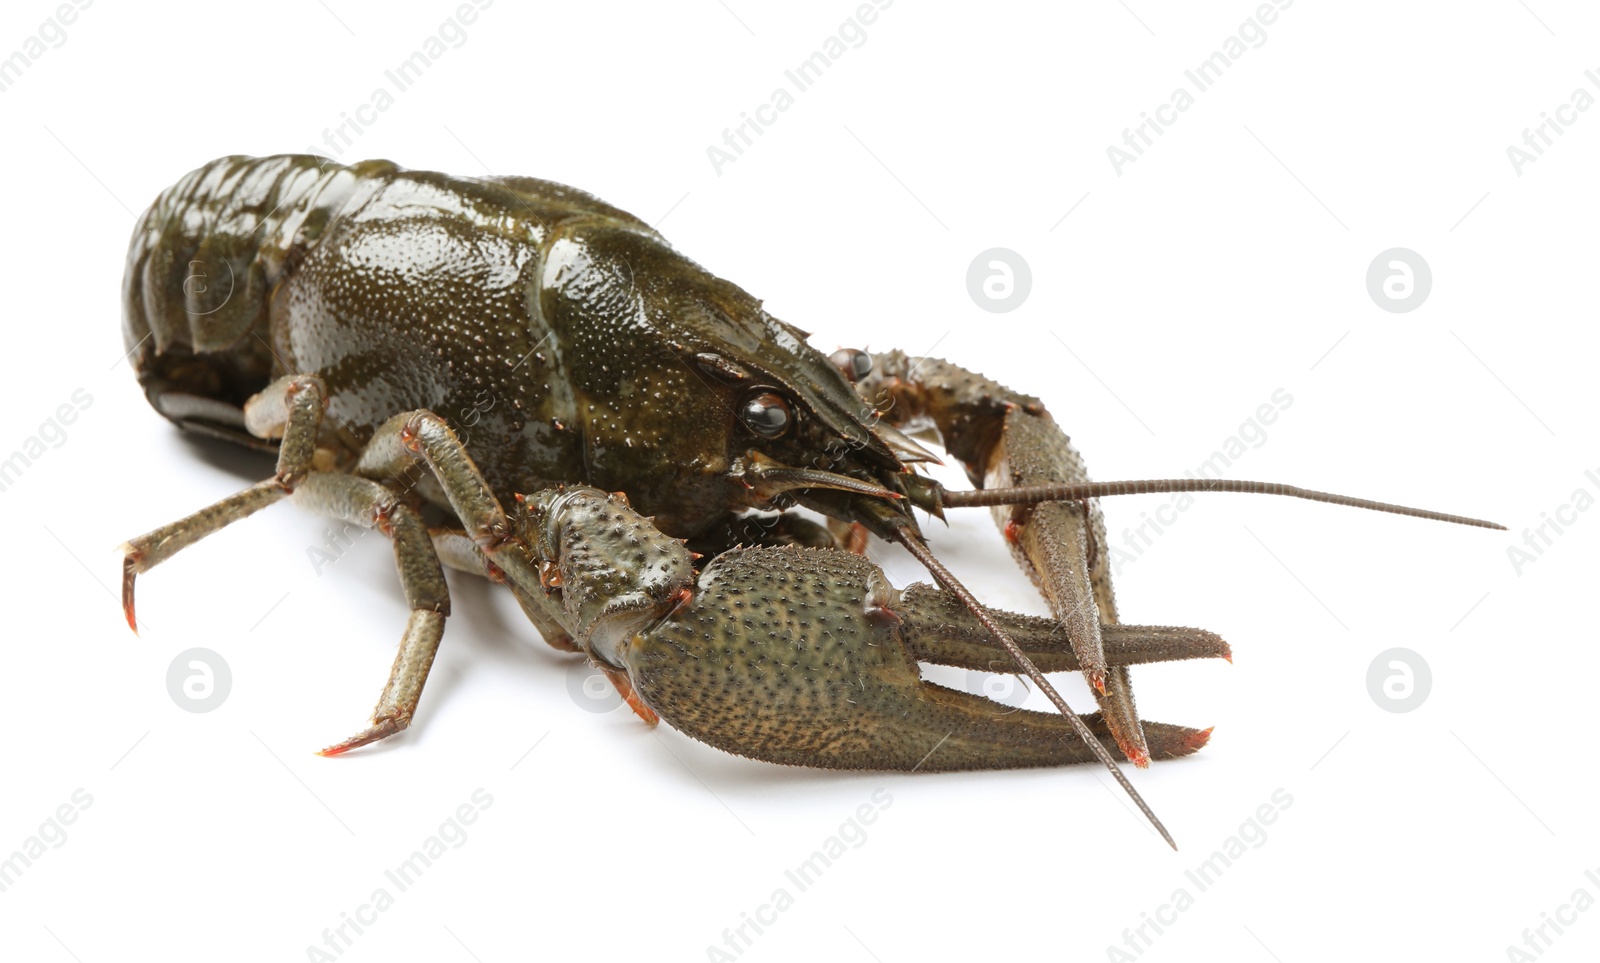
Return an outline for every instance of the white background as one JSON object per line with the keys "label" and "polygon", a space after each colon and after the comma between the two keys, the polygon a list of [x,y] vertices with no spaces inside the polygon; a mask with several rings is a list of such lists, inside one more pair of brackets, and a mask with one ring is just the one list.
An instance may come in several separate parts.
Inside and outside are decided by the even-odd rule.
{"label": "white background", "polygon": [[[1548,960],[1594,959],[1600,911],[1565,909],[1580,888],[1600,899],[1594,789],[1595,551],[1600,512],[1586,512],[1518,573],[1506,551],[1583,489],[1600,495],[1593,415],[1597,110],[1588,111],[1519,176],[1505,151],[1600,68],[1600,14],[1577,2],[1297,3],[1119,177],[1106,154],[1254,12],[1255,3],[917,4],[900,0],[720,176],[706,154],[853,13],[851,0],[787,12],[746,0],[620,5],[497,2],[341,154],[463,174],[522,173],[579,185],[658,224],[675,245],[810,332],[816,345],[933,351],[1043,397],[1101,479],[1176,476],[1199,466],[1281,387],[1294,403],[1229,472],[1500,519],[1504,534],[1269,498],[1204,497],[1116,579],[1124,621],[1207,626],[1232,641],[1235,659],[1136,669],[1143,714],[1217,730],[1202,754],[1133,775],[1183,848],[1168,852],[1094,769],[927,776],[818,773],[742,761],[570,695],[572,658],[546,648],[504,592],[453,576],[455,610],[414,730],[377,748],[327,760],[311,752],[358,729],[383,682],[406,613],[387,543],[368,537],[318,576],[307,556],[328,525],[285,505],[218,535],[140,580],[142,638],[128,633],[115,598],[120,542],[265,476],[271,462],[187,440],[146,406],[120,353],[119,283],[132,220],[162,188],[213,156],[307,150],[451,17],[455,3],[287,0],[275,5],[93,4],[0,97],[4,141],[5,455],[19,448],[80,387],[93,403],[1,496],[6,625],[0,679],[0,856],[19,846],[81,787],[93,800],[54,846],[0,893],[0,954],[13,960],[299,960],[386,885],[396,901],[341,952],[347,960],[724,959],[709,951],[785,886],[795,899],[739,958],[905,961],[962,956],[1103,960],[1182,886],[1194,902],[1138,952],[1144,960],[1501,960],[1549,915],[1577,919],[1542,950]],[[1043,611],[983,512],[965,513],[934,544],[991,604]],[[1412,313],[1380,311],[1364,286],[1369,262],[1395,245],[1415,249],[1432,265],[1432,295]],[[1034,287],[1020,310],[991,315],[967,295],[968,262],[997,245],[1028,259]],[[1432,694],[1412,713],[1385,712],[1367,691],[1368,664],[1395,645],[1416,650],[1432,668]],[[173,656],[200,645],[226,657],[234,687],[215,712],[183,712],[164,683]],[[403,894],[384,878],[481,787],[493,798],[466,835]],[[881,788],[893,802],[804,893],[784,879]],[[1294,801],[1204,893],[1186,877],[1281,788]],[[23,48],[55,5],[19,0],[0,12],[0,56]],[[1165,501],[1153,495],[1106,502],[1113,542]],[[901,585],[919,573],[877,548]]]}

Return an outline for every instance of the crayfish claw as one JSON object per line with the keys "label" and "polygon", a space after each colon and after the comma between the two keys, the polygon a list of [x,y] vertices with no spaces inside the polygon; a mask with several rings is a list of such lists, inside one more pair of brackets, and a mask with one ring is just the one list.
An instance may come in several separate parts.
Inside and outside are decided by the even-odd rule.
{"label": "crayfish claw", "polygon": [[[704,569],[693,602],[620,649],[629,683],[667,723],[682,733],[728,752],[776,763],[834,769],[928,771],[1022,768],[1096,762],[1100,758],[1062,715],[1016,708],[923,680],[919,662],[1004,658],[990,640],[948,616],[960,603],[924,585],[897,592],[872,562],[844,551],[762,547],[725,552]],[[1115,662],[1215,656],[1221,641],[1207,635],[1166,639],[1147,631],[1114,635]],[[1057,621],[1004,615],[1057,671],[1076,667],[1076,657]],[[1144,721],[1148,748],[1134,763],[1188,755],[1205,743],[1205,731]],[[1105,751],[1118,748],[1112,729],[1100,712],[1081,719]],[[722,612],[747,613],[744,618],[718,618]]]}

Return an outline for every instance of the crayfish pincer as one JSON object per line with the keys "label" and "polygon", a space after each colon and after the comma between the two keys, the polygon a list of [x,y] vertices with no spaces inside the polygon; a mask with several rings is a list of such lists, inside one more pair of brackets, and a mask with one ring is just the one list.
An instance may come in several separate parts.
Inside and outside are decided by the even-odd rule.
{"label": "crayfish pincer", "polygon": [[[1198,479],[1091,483],[1078,454],[1040,401],[943,360],[845,349],[825,356],[747,293],[679,254],[649,224],[582,191],[529,177],[455,177],[371,161],[346,166],[308,155],[213,160],[163,192],[136,225],[124,275],[124,340],[150,404],[180,427],[278,453],[273,476],[125,545],[123,605],[134,626],[134,578],[210,533],[283,499],[390,536],[410,612],[393,670],[368,727],[323,752],[337,755],[410,726],[451,606],[444,565],[505,583],[546,641],[600,665],[638,714],[730,752],[779,763],[830,768],[940,770],[1041,766],[1099,760],[1161,828],[1113,760],[1116,751],[1137,765],[1195,752],[1210,732],[1141,720],[1134,711],[1130,665],[1230,654],[1221,638],[1200,629],[1120,624],[1097,498],[1121,493],[1221,491],[1281,494],[1486,527],[1493,523],[1266,483]],[[1053,619],[1008,614],[982,606],[926,547],[914,510],[930,513],[989,505],[1019,563],[1047,599]],[[1049,698],[1060,714],[1015,710],[920,679],[919,661],[987,669],[1012,664]],[[897,589],[860,553],[869,535],[903,544],[939,583]],[[936,459],[908,431],[933,431],[979,489],[952,492],[917,470]],[[1077,716],[1043,674],[1083,671],[1099,704],[1096,714]]]}

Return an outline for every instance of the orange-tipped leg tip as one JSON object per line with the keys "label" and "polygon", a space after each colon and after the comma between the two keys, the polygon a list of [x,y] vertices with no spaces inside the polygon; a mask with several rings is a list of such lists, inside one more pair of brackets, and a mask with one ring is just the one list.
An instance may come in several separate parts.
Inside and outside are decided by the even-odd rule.
{"label": "orange-tipped leg tip", "polygon": [[1106,691],[1106,684],[1107,678],[1105,672],[1100,670],[1095,670],[1090,672],[1089,679],[1090,684],[1099,694],[1104,695]]}
{"label": "orange-tipped leg tip", "polygon": [[332,757],[341,755],[351,750],[378,740],[381,736],[368,732],[351,738],[339,743],[317,751],[316,754],[323,757]]}
{"label": "orange-tipped leg tip", "polygon": [[135,581],[137,573],[134,569],[135,560],[131,554],[125,557],[122,590],[122,605],[127,624],[137,637],[138,628],[135,610]]}
{"label": "orange-tipped leg tip", "polygon": [[1186,739],[1186,747],[1192,751],[1197,751],[1208,744],[1211,735],[1215,727],[1213,726],[1197,732]]}
{"label": "orange-tipped leg tip", "polygon": [[1133,749],[1135,750],[1125,752],[1129,760],[1136,768],[1145,769],[1149,767],[1150,761],[1150,757],[1147,751],[1143,749]]}
{"label": "orange-tipped leg tip", "polygon": [[1222,654],[1222,656],[1230,665],[1234,663],[1232,651],[1230,650]]}
{"label": "orange-tipped leg tip", "polygon": [[316,755],[328,757],[340,755],[353,749],[373,743],[395,734],[405,728],[405,722],[398,722],[392,718],[385,718],[377,721],[366,730],[346,740],[318,751]]}

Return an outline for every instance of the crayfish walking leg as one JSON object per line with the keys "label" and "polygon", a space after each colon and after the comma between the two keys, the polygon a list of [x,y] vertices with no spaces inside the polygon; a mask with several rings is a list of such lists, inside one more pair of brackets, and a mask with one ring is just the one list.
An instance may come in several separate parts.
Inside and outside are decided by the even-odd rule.
{"label": "crayfish walking leg", "polygon": [[136,627],[134,591],[135,577],[214,532],[289,495],[312,511],[383,532],[393,540],[397,566],[411,612],[392,671],[367,729],[322,751],[334,755],[399,732],[409,725],[439,645],[449,608],[448,590],[430,532],[404,495],[422,479],[411,470],[422,465],[447,497],[496,572],[507,574],[519,590],[519,599],[540,588],[540,579],[510,533],[510,523],[456,436],[438,417],[422,410],[397,416],[380,429],[365,449],[355,475],[313,469],[326,395],[321,379],[311,374],[281,378],[252,398],[245,408],[245,425],[258,438],[281,438],[278,471],[270,478],[172,524],[157,529],[125,543],[123,602],[129,624]]}

